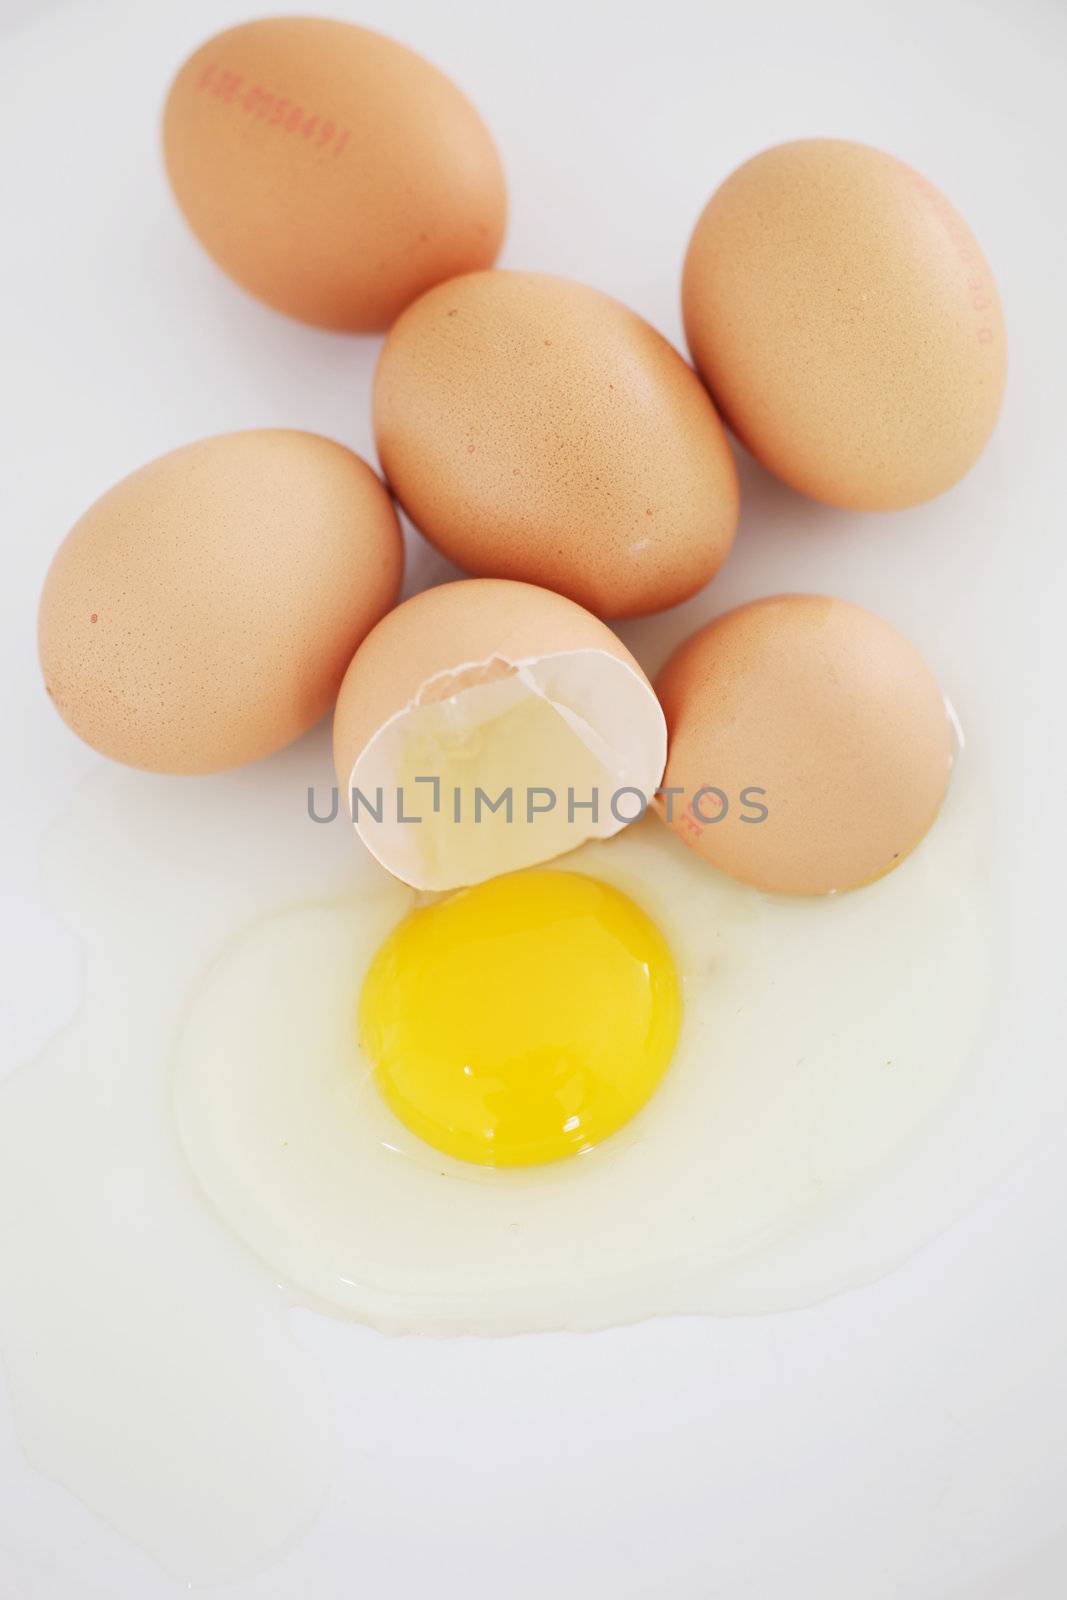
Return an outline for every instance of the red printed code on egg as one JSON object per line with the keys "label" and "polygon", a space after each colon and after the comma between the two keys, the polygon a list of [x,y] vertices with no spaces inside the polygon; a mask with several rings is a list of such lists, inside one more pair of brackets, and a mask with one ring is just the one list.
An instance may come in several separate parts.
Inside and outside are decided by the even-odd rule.
{"label": "red printed code on egg", "polygon": [[243,75],[214,64],[207,64],[196,81],[196,89],[235,107],[246,115],[288,134],[300,136],[312,147],[340,155],[350,140],[350,129],[340,126],[336,120],[303,106],[261,85],[249,82]]}

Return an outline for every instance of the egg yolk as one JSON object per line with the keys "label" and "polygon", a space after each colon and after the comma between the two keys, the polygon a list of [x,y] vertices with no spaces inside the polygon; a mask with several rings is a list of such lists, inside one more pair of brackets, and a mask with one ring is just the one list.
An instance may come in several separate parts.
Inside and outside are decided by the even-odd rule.
{"label": "egg yolk", "polygon": [[544,1163],[591,1149],[629,1120],[649,1098],[669,1065],[681,1019],[679,986],[670,950],[657,928],[631,899],[599,880],[570,872],[532,869],[490,880],[415,911],[400,924],[379,950],[364,981],[359,1010],[360,1040],[385,1100],[404,1125],[435,1148],[462,1160],[500,1167]]}

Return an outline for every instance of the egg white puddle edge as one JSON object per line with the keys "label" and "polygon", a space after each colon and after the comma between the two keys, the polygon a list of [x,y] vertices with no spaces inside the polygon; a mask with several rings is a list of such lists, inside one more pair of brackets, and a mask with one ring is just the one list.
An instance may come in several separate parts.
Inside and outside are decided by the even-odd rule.
{"label": "egg white puddle edge", "polygon": [[[252,1255],[218,1227],[183,1167],[170,1115],[169,1049],[189,995],[217,952],[237,949],[251,927],[316,903],[331,916],[376,890],[385,924],[412,901],[356,848],[348,826],[314,827],[303,812],[307,780],[329,782],[322,736],[314,735],[283,757],[236,774],[181,783],[111,768],[94,775],[46,846],[51,898],[87,946],[86,1002],[77,1023],[0,1089],[0,1179],[8,1271],[0,1288],[0,1326],[21,1438],[32,1461],[172,1569],[202,1580],[230,1575],[266,1558],[307,1526],[329,1480],[330,1408],[287,1328],[286,1298]],[[1010,1129],[991,1161],[988,1137],[1000,1108],[968,1077],[966,1097],[950,1094],[954,1071],[909,1144],[884,1151],[842,1210],[817,1206],[764,1239],[737,1238],[702,1285],[688,1274],[684,1244],[658,1273],[647,1273],[639,1304],[625,1266],[601,1273],[588,1294],[548,1303],[543,1284],[487,1298],[480,1317],[433,1304],[426,1286],[406,1301],[395,1285],[359,1314],[379,1326],[445,1331],[604,1326],[661,1311],[746,1311],[803,1304],[866,1279],[940,1230],[1021,1147]],[[669,884],[658,868],[651,882],[640,859],[641,829],[562,861],[563,866],[596,869],[640,901],[672,940]],[[939,829],[973,866],[984,837],[956,784],[948,813],[914,858],[862,896],[904,892],[910,875],[936,867]],[[641,1154],[641,1116],[603,1149],[579,1160],[582,1182],[596,1182],[596,1165]],[[935,1168],[940,1121],[956,1154],[946,1183],[912,1182],[929,1149]],[[698,861],[649,821],[650,849],[668,848],[687,882]],[[705,873],[706,883],[724,886],[741,931],[758,896]],[[521,1181],[525,1205],[556,1188],[552,1170]],[[475,1197],[499,1173],[479,1173],[461,1186]],[[719,954],[729,951],[732,916],[723,911]],[[683,1081],[670,1072],[649,1110]]]}

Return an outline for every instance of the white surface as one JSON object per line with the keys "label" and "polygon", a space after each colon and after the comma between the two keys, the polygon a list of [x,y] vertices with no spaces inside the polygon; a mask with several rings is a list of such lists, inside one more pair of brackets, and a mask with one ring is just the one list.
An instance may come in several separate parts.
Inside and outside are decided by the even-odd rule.
{"label": "white surface", "polygon": [[[712,1596],[719,1600],[1053,1600],[1067,1585],[1064,1222],[1067,1206],[1067,1132],[1051,1113],[1026,1164],[940,1242],[878,1285],[803,1313],[761,1319],[660,1321],[608,1334],[474,1341],[397,1340],[297,1312],[297,1334],[321,1363],[339,1408],[343,1460],[330,1502],[310,1536],[279,1565],[227,1591],[237,1600],[331,1600],[352,1594]],[[953,198],[984,244],[1005,300],[1012,358],[1006,414],[988,453],[962,486],[931,506],[884,518],[851,518],[806,504],[746,466],[741,543],[713,594],[676,614],[676,629],[753,592],[824,584],[874,605],[916,637],[958,703],[997,790],[1018,970],[1017,1041],[1002,1070],[1062,1066],[1062,715],[1055,686],[1064,682],[1062,461],[1065,250],[1062,173],[1067,12],[1050,3],[913,5],[499,4],[497,0],[371,0],[331,7],[417,46],[470,91],[498,138],[511,184],[512,220],[503,263],[566,272],[620,295],[678,341],[677,280],[686,237],[709,190],[743,157],[782,138],[818,133],[862,138],[911,160]],[[371,453],[366,393],[377,344],[304,330],[258,307],[222,279],[184,231],[161,178],[154,127],[168,77],[194,43],[250,11],[229,3],[47,3],[2,5],[5,324],[4,818],[4,1067],[34,1053],[78,1000],[78,948],[43,905],[36,880],[36,840],[94,761],[50,713],[33,661],[34,604],[51,551],[81,509],[121,474],[175,443],[224,428],[278,423],[318,429]],[[0,1390],[0,1595],[26,1600],[178,1596],[185,1589],[23,1463]],[[440,573],[436,557],[420,552],[413,579]]]}

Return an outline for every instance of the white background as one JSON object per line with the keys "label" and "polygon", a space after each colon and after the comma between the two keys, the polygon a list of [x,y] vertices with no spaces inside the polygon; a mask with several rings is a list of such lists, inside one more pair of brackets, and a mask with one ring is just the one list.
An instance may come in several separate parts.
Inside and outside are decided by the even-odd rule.
{"label": "white background", "polygon": [[[298,1334],[325,1366],[336,1394],[345,1449],[334,1495],[313,1532],[279,1564],[229,1591],[236,1600],[339,1600],[350,1595],[712,1597],[728,1600],[1059,1600],[1067,1589],[1067,1298],[1062,1267],[1067,1209],[1067,1129],[1037,1128],[1030,1158],[953,1231],[882,1283],[808,1311],[754,1320],[673,1319],[604,1334],[477,1341],[394,1340],[297,1312]],[[741,159],[778,140],[819,133],[866,139],[912,161],[950,195],[983,241],[1005,300],[1013,358],[1006,414],[989,452],[965,483],[933,506],[881,519],[849,518],[808,505],[743,462],[744,513],[738,550],[704,613],[760,589],[825,585],[870,602],[914,633],[943,678],[994,683],[984,737],[1017,819],[1031,988],[1018,1017],[1018,1049],[1062,1065],[1062,855],[1055,815],[1063,717],[1047,674],[1063,671],[1063,508],[1055,457],[1063,459],[1067,10],[1053,0],[988,3],[561,3],[557,0],[338,0],[332,11],[387,31],[426,54],[469,91],[499,141],[513,206],[503,263],[570,274],[618,294],[679,343],[678,278],[687,235],[709,191]],[[41,902],[36,875],[36,840],[95,761],[51,714],[33,657],[35,600],[51,553],[80,510],[123,473],[184,440],[238,426],[289,425],[323,431],[372,456],[367,389],[378,344],[305,330],[255,305],[220,276],[187,234],[165,188],[155,130],[168,79],[194,44],[250,12],[228,0],[0,0],[4,509],[0,696],[3,700],[3,1071],[33,1054],[78,1001],[78,951]],[[185,1588],[22,1462],[0,1385],[0,1598],[177,1597]],[[444,569],[415,545],[411,586]],[[1036,735],[1015,745],[1008,732],[1025,723]]]}

